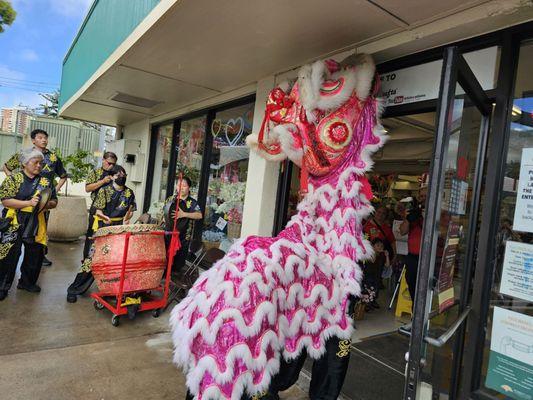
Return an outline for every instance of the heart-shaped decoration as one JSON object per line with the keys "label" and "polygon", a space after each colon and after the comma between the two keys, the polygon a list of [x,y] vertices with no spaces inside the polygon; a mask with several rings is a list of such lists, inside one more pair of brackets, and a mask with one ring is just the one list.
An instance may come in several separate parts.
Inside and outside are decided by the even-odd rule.
{"label": "heart-shaped decoration", "polygon": [[[224,130],[225,135],[227,142],[230,146],[234,146],[239,143],[240,139],[241,139],[244,132],[244,122],[241,116],[237,118],[233,120],[233,118],[228,120],[225,125]],[[233,135],[233,139],[229,137]]]}
{"label": "heart-shaped decoration", "polygon": [[218,119],[214,119],[211,126],[211,131],[213,138],[217,138],[218,136],[222,130],[222,122]]}

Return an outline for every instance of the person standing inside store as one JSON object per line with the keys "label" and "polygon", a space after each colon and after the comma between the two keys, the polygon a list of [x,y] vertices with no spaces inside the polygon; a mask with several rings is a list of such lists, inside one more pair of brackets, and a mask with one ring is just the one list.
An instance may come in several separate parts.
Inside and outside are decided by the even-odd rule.
{"label": "person standing inside store", "polygon": [[[378,239],[383,243],[384,248],[387,252],[390,258],[392,259],[396,253],[395,238],[388,220],[389,210],[383,205],[379,205],[374,214],[365,224],[363,228],[364,232],[368,237],[368,241],[372,242]],[[382,265],[379,272],[380,276],[376,289],[377,290],[385,288],[385,287],[381,278],[381,274],[385,266]]]}
{"label": "person standing inside store", "polygon": [[401,235],[408,235],[408,253],[405,258],[406,272],[406,281],[408,288],[414,307],[414,303],[417,280],[418,267],[423,227],[423,213],[426,200],[427,190],[426,186],[420,188],[417,198],[413,203],[412,207],[407,214],[399,229]]}
{"label": "person standing inside store", "polygon": [[[179,237],[181,245],[180,249],[176,253],[173,260],[172,269],[172,273],[178,273],[183,267],[187,258],[190,241],[191,240],[194,226],[193,221],[202,219],[203,215],[196,199],[190,197],[190,189],[192,185],[192,180],[185,176],[181,178],[177,177],[176,193],[167,199],[164,206],[165,220],[165,230],[169,232],[173,231],[176,206],[176,196],[179,196],[179,207],[176,228],[179,233]],[[166,236],[167,247],[170,243],[170,236]]]}
{"label": "person standing inside store", "polygon": [[[112,180],[112,184],[106,186],[99,190],[93,203],[93,206],[95,210],[93,220],[93,232],[103,227],[116,225],[129,224],[131,218],[136,208],[135,196],[132,190],[126,186],[127,173],[122,166],[116,165],[110,170]],[[92,273],[92,254],[94,251],[93,240],[90,240],[90,248],[87,258],[83,259],[79,274],[76,275],[74,282],[67,288],[67,302],[74,303],[77,301],[77,296],[85,293],[90,287],[94,281]]]}
{"label": "person standing inside store", "polygon": [[368,238],[371,242],[376,239],[383,241],[385,248],[391,257],[395,252],[395,238],[391,227],[388,221],[388,216],[389,212],[388,208],[383,205],[379,205],[374,214],[365,224],[363,229],[364,233],[368,235]]}
{"label": "person standing inside store", "polygon": [[[4,208],[1,216],[10,224],[0,236],[0,301],[5,299],[15,277],[18,262],[21,255],[22,245],[24,245],[24,255],[21,266],[21,274],[17,288],[36,294],[42,290],[37,284],[41,269],[47,242],[44,210],[55,208],[57,204],[57,197],[52,181],[40,174],[42,169],[44,156],[39,150],[30,148],[23,151],[20,155],[20,161],[23,171],[10,174],[2,183],[0,187],[0,199]],[[49,199],[42,211],[38,210],[41,194],[46,188],[51,191]]]}
{"label": "person standing inside store", "polygon": [[[34,149],[40,151],[43,155],[43,165],[40,175],[48,179],[53,184],[58,177],[60,179],[55,186],[56,193],[58,193],[67,180],[67,173],[60,158],[55,152],[48,149],[48,134],[45,130],[39,129],[35,129],[30,134]],[[14,153],[3,166],[3,170],[8,177],[15,172],[23,169],[19,153]],[[52,262],[45,255],[43,261],[43,266],[51,266]],[[48,220],[49,212],[45,212],[45,217],[46,223]]]}
{"label": "person standing inside store", "polygon": [[94,217],[96,209],[93,205],[99,191],[109,185],[113,182],[112,175],[112,170],[117,162],[117,157],[115,153],[111,152],[105,152],[102,161],[102,166],[90,172],[86,180],[85,188],[86,192],[90,194],[92,202],[89,211],[89,220],[83,252],[83,259],[88,258],[90,248],[92,242],[90,238],[92,237],[94,232],[93,228],[94,222]]}

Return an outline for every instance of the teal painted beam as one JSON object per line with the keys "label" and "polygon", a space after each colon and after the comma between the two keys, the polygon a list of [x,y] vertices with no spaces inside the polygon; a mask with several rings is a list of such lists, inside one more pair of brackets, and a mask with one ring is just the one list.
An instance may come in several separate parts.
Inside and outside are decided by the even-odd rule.
{"label": "teal painted beam", "polygon": [[85,84],[94,73],[133,31],[161,0],[95,0],[88,13],[63,62],[59,104],[60,108]]}

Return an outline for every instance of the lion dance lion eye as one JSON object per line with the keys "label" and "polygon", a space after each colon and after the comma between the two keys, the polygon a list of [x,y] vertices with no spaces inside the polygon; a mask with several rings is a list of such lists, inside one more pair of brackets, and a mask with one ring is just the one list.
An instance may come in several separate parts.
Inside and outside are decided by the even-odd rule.
{"label": "lion dance lion eye", "polygon": [[334,152],[343,150],[350,141],[352,137],[352,132],[351,128],[344,120],[340,119],[333,119],[326,124],[321,131],[321,138],[324,144],[331,148]]}

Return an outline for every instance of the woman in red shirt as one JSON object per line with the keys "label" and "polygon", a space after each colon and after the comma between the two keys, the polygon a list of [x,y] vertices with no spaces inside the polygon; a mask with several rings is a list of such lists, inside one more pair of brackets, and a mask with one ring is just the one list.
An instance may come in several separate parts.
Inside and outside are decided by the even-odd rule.
{"label": "woman in red shirt", "polygon": [[420,252],[423,222],[423,210],[422,208],[425,204],[427,188],[424,187],[419,190],[418,199],[414,204],[413,208],[409,213],[406,218],[400,226],[400,233],[403,235],[408,234],[408,254],[405,259],[406,269],[406,281],[412,301],[414,306],[415,293],[417,280],[418,266]]}

